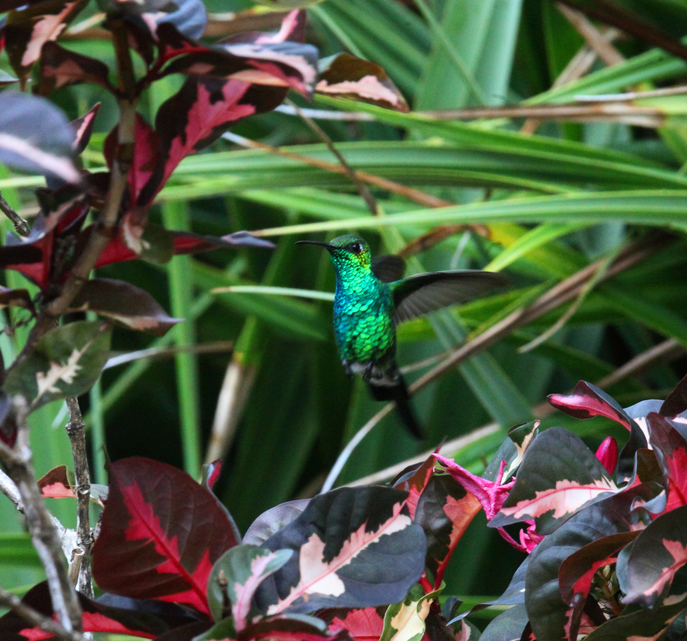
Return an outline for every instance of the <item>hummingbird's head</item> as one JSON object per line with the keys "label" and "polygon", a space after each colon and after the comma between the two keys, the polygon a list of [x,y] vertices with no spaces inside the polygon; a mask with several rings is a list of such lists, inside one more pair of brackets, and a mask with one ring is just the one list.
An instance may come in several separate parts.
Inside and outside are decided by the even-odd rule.
{"label": "hummingbird's head", "polygon": [[334,238],[330,243],[304,240],[296,242],[299,244],[311,244],[321,246],[327,249],[334,265],[337,270],[347,271],[353,269],[369,269],[371,264],[371,256],[369,246],[365,240],[357,236],[349,234]]}

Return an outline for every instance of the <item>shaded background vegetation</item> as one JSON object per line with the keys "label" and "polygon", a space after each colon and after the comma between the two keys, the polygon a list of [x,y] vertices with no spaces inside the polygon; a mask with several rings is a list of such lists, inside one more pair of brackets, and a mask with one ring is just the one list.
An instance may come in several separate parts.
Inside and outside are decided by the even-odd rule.
{"label": "shaded background vegetation", "polygon": [[[98,275],[125,279],[151,292],[172,315],[187,319],[160,340],[116,328],[113,346],[118,353],[157,350],[106,370],[100,383],[83,403],[91,433],[96,481],[105,483],[103,443],[112,459],[139,454],[184,467],[195,476],[206,451],[228,365],[244,404],[232,403],[237,429],[227,444],[220,494],[243,530],[265,508],[317,492],[341,448],[378,409],[358,381],[348,381],[337,358],[331,326],[331,302],[256,293],[212,293],[217,286],[258,285],[333,291],[334,274],[326,254],[293,245],[299,237],[324,238],[359,229],[379,254],[393,252],[442,225],[477,224],[475,231],[457,227],[408,261],[411,271],[472,267],[502,269],[512,276],[513,290],[405,325],[399,333],[399,361],[404,365],[423,364],[407,375],[411,381],[437,363],[427,361],[489,327],[597,260],[593,278],[573,303],[555,297],[550,312],[507,333],[497,344],[432,381],[413,400],[430,437],[423,444],[413,442],[393,415],[383,419],[351,457],[338,482],[350,482],[400,462],[441,442],[494,423],[481,437],[455,446],[456,461],[479,473],[512,425],[543,415],[546,393],[569,391],[580,377],[598,384],[625,405],[666,394],[685,372],[687,290],[685,286],[687,202],[685,96],[661,94],[588,103],[582,97],[680,86],[687,64],[661,47],[680,53],[679,39],[687,25],[687,3],[676,0],[613,3],[633,12],[625,32],[542,0],[329,0],[309,10],[309,37],[323,56],[345,49],[383,65],[413,108],[409,115],[323,98],[314,104],[292,97],[301,107],[331,110],[339,119],[316,119],[353,168],[396,182],[398,189],[370,187],[380,210],[375,221],[351,179],[263,148],[243,150],[244,138],[329,163],[338,163],[319,135],[290,107],[248,120],[205,153],[184,160],[161,194],[151,216],[172,228],[221,235],[241,229],[260,230],[278,244],[275,251],[248,249],[178,257],[163,266],[136,261],[98,270]],[[503,590],[520,557],[478,522],[466,536],[446,576],[452,594],[493,596]],[[19,588],[36,581],[32,549],[8,503],[0,501],[0,585]],[[70,460],[63,407],[52,403],[33,415],[37,473]],[[107,133],[116,119],[113,99],[93,87],[79,85],[53,96],[72,119],[102,99],[96,130]],[[1,167],[0,189],[9,202],[29,217],[37,208],[32,189],[41,179],[11,175]],[[61,44],[112,64],[111,49],[95,28],[78,33],[79,23]],[[614,429],[602,420],[579,423],[554,415],[544,425],[565,425],[595,444]],[[604,282],[610,263],[639,238],[650,248],[645,257]],[[174,79],[157,83],[142,108],[148,118],[176,87]],[[92,170],[104,165],[101,132],[83,155]],[[21,346],[25,328],[0,336],[6,361]],[[250,2],[206,2],[210,12],[249,9]],[[447,117],[416,112],[480,108],[488,111]],[[565,324],[529,351],[519,350],[562,319]],[[227,25],[218,14],[207,33],[220,35]],[[72,506],[56,505],[55,513],[70,522]],[[24,285],[19,274],[5,274],[8,286]],[[500,113],[492,108],[510,104],[521,111]],[[428,198],[442,199],[445,208],[429,208]],[[664,245],[650,240],[655,233],[669,234]],[[401,186],[410,186],[426,195],[408,194]]]}

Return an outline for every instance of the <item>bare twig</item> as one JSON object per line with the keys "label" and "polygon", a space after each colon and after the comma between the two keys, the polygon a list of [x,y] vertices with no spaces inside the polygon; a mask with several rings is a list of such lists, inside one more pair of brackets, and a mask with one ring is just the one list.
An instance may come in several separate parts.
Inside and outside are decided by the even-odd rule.
{"label": "bare twig", "polygon": [[69,411],[69,420],[66,430],[70,440],[74,463],[77,502],[77,546],[73,551],[69,569],[70,578],[79,591],[89,598],[93,597],[91,554],[94,541],[91,531],[89,517],[90,489],[90,476],[87,453],[85,427],[77,397],[71,397],[66,400]]}
{"label": "bare twig", "polygon": [[36,610],[21,602],[19,597],[1,588],[0,589],[0,605],[8,608],[30,624],[54,635],[63,641],[85,641],[85,637],[80,633],[68,630],[53,619],[45,616]]}
{"label": "bare twig", "polygon": [[23,237],[27,237],[30,233],[30,229],[26,220],[19,215],[0,194],[0,209],[13,224],[17,233]]}
{"label": "bare twig", "polygon": [[580,12],[570,8],[559,2],[557,6],[558,9],[585,40],[598,56],[609,66],[623,62],[625,59],[600,31]]}
{"label": "bare twig", "polygon": [[24,508],[24,513],[34,546],[44,568],[55,613],[59,622],[68,632],[81,631],[82,622],[80,605],[73,587],[69,580],[68,570],[58,533],[38,487],[32,464],[32,456],[29,444],[29,432],[27,420],[28,406],[24,398],[17,395],[13,400],[13,406],[17,428],[17,441],[13,449],[0,442],[0,458],[6,466],[10,476],[16,485]]}
{"label": "bare twig", "polygon": [[174,356],[180,353],[186,353],[203,354],[229,352],[233,350],[234,345],[234,341],[215,341],[215,342],[203,344],[184,345],[165,347],[155,347],[129,352],[120,353],[110,357],[103,368],[104,370],[125,364],[131,362],[147,358],[165,358]]}

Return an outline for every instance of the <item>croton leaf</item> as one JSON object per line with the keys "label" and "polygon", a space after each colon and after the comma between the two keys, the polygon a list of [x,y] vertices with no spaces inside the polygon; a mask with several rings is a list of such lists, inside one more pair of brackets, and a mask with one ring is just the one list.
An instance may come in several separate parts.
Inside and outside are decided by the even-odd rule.
{"label": "croton leaf", "polygon": [[528,615],[524,604],[520,604],[512,607],[494,618],[485,629],[480,637],[480,641],[521,641],[523,638],[523,633],[528,623]]}
{"label": "croton leaf", "polygon": [[8,14],[5,32],[5,44],[12,67],[24,86],[33,64],[39,59],[43,45],[47,42],[56,40],[76,16],[87,4],[87,0],[45,0],[18,10],[13,10]]}
{"label": "croton leaf", "polygon": [[115,91],[108,79],[109,69],[104,63],[96,59],[76,53],[62,47],[54,42],[46,42],[43,46],[40,61],[40,81],[36,88],[36,93],[43,96],[47,96],[57,89],[83,83],[100,85],[111,91]]}
{"label": "croton leaf", "polygon": [[586,545],[604,537],[632,531],[640,526],[639,521],[650,518],[644,505],[661,491],[654,483],[640,485],[614,495],[592,504],[579,511],[554,532],[546,536],[532,552],[525,579],[525,603],[534,635],[540,639],[565,639],[570,607],[562,598],[559,582],[559,573],[561,565],[566,558]]}
{"label": "croton leaf", "polygon": [[[107,632],[117,634],[126,634],[146,638],[152,638],[193,620],[187,613],[171,604],[164,604],[142,601],[101,599],[94,601],[79,593],[78,598],[83,612],[82,621],[84,632]],[[0,618],[0,637],[5,641],[39,641],[43,639],[54,638],[51,634],[29,624],[22,618],[12,611]],[[47,582],[42,582],[35,586],[23,597],[21,602],[46,616],[53,617],[53,609]]]}
{"label": "croton leaf", "polygon": [[10,369],[3,388],[10,394],[23,394],[30,402],[30,409],[33,410],[53,400],[76,396],[88,391],[98,378],[109,355],[111,327],[99,321],[79,321],[48,331],[38,342],[35,348],[28,358]]}
{"label": "croton leaf", "polygon": [[209,613],[206,591],[209,576],[213,565],[223,553],[237,543],[230,523],[212,495],[185,473],[171,466],[145,458],[134,457],[115,462],[109,466],[110,490],[102,519],[101,533],[95,544],[93,556],[94,578],[101,588],[113,593],[134,598],[144,598],[183,603],[203,613]]}
{"label": "croton leaf", "polygon": [[582,507],[618,490],[615,484],[599,461],[578,436],[562,428],[553,427],[539,435],[528,449],[518,471],[514,486],[499,513],[488,523],[492,527],[500,527],[523,520],[534,519],[539,534],[548,534]]}
{"label": "croton leaf", "polygon": [[315,497],[295,520],[264,542],[263,547],[274,550],[291,549],[296,553],[285,565],[261,584],[256,593],[256,604],[269,615],[285,612],[307,612],[326,607],[344,607],[357,608],[395,603],[405,598],[408,590],[419,578],[424,568],[426,541],[422,528],[411,521],[406,504],[408,493],[385,487],[370,486],[355,488],[343,488]]}
{"label": "croton leaf", "polygon": [[33,302],[28,290],[24,289],[13,289],[0,286],[0,308],[3,308],[13,306],[19,307],[33,311],[34,307]]}
{"label": "croton leaf", "polygon": [[64,114],[55,106],[43,98],[22,94],[5,92],[0,97],[0,162],[10,167],[33,173],[42,173],[58,177],[68,182],[79,183],[80,175],[72,162],[74,134]]}
{"label": "croton leaf", "polygon": [[92,134],[96,116],[102,103],[98,102],[83,116],[70,122],[71,127],[75,133],[75,139],[73,143],[74,153],[78,155],[84,151],[88,144]]}
{"label": "croton leaf", "polygon": [[340,53],[320,61],[319,65],[320,75],[316,87],[317,93],[353,99],[370,103],[403,112],[409,112],[408,105],[401,93],[388,76],[382,67],[372,62],[358,58],[347,53]]}
{"label": "croton leaf", "polygon": [[426,626],[425,621],[430,612],[431,603],[438,597],[439,591],[432,592],[426,594],[420,585],[416,584],[412,587],[404,600],[399,603],[390,605],[385,612],[383,631],[379,641],[390,641],[394,639],[398,641],[420,641],[425,633]]}
{"label": "croton leaf", "polygon": [[262,581],[282,567],[293,555],[293,550],[270,550],[252,545],[244,544],[235,546],[223,554],[213,567],[208,583],[208,596],[211,613],[216,622],[228,615],[226,597],[229,599],[234,628],[238,633],[261,614],[252,603],[254,593]]}
{"label": "croton leaf", "polygon": [[566,633],[568,639],[576,639],[578,634],[586,601],[591,588],[594,577],[597,571],[616,562],[618,552],[635,538],[640,532],[621,532],[597,540],[581,548],[566,558],[562,563],[559,570],[559,582],[561,597],[570,607],[566,617]]}
{"label": "croton leaf", "polygon": [[346,632],[355,641],[378,641],[384,628],[384,609],[370,607],[359,609],[335,609],[322,611],[317,615],[328,623],[331,632]]}
{"label": "croton leaf", "polygon": [[423,463],[413,465],[403,470],[393,481],[392,486],[398,489],[408,492],[407,504],[411,518],[415,519],[415,513],[418,501],[422,493],[433,475],[435,464],[434,456],[430,455]]}
{"label": "croton leaf", "polygon": [[274,534],[285,527],[297,518],[303,511],[309,503],[309,499],[299,499],[286,502],[269,509],[256,518],[254,522],[250,525],[244,536],[244,542],[256,545],[260,545]]}
{"label": "croton leaf", "polygon": [[148,292],[126,282],[110,279],[97,278],[86,281],[70,306],[70,311],[93,311],[113,322],[128,328],[147,332],[159,336],[166,334],[173,326],[183,320],[170,317]]}
{"label": "croton leaf", "polygon": [[687,411],[687,375],[682,378],[676,386],[666,398],[660,409],[660,413],[664,416],[671,417],[675,417]]}
{"label": "croton leaf", "polygon": [[621,553],[618,560],[617,571],[620,587],[625,594],[624,602],[637,604],[650,608],[663,603],[671,587],[676,572],[687,563],[687,505],[677,508],[658,517],[642,531],[632,545]]}
{"label": "croton leaf", "polygon": [[207,489],[216,500],[218,506],[224,511],[227,518],[230,523],[234,533],[235,540],[239,543],[243,540],[233,517],[225,505],[221,502],[213,488],[220,474],[222,466],[222,461],[218,459],[211,463],[203,465],[201,471],[201,485]]}
{"label": "croton leaf", "polygon": [[66,465],[60,465],[50,471],[38,480],[37,484],[40,489],[43,496],[49,498],[76,498],[73,482],[69,479]]}
{"label": "croton leaf", "polygon": [[414,521],[422,527],[427,539],[426,567],[433,573],[435,589],[440,586],[444,572],[453,552],[472,520],[482,510],[479,500],[452,477],[444,475],[439,476],[435,475],[429,481],[419,499]]}
{"label": "croton leaf", "polygon": [[663,481],[667,495],[667,504],[663,510],[668,511],[687,504],[687,441],[683,435],[670,420],[656,413],[652,413],[647,417],[651,430],[651,443],[663,475]]}
{"label": "croton leaf", "polygon": [[605,622],[585,637],[585,641],[626,641],[630,640],[647,641],[663,638],[662,634],[670,625],[687,607],[687,599],[682,599],[677,602],[652,609],[641,609],[622,614]]}

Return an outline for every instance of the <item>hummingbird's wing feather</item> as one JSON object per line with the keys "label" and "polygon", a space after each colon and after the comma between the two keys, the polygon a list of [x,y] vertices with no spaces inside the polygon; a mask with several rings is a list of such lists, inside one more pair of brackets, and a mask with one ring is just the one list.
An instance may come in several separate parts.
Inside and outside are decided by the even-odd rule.
{"label": "hummingbird's wing feather", "polygon": [[397,324],[442,308],[450,305],[462,303],[508,285],[510,281],[501,274],[476,270],[459,270],[419,274],[390,284],[396,308],[395,319]]}
{"label": "hummingbird's wing feather", "polygon": [[384,255],[372,259],[371,264],[371,270],[376,277],[384,283],[388,283],[402,279],[404,275],[406,266],[404,261],[401,257],[394,255]]}

